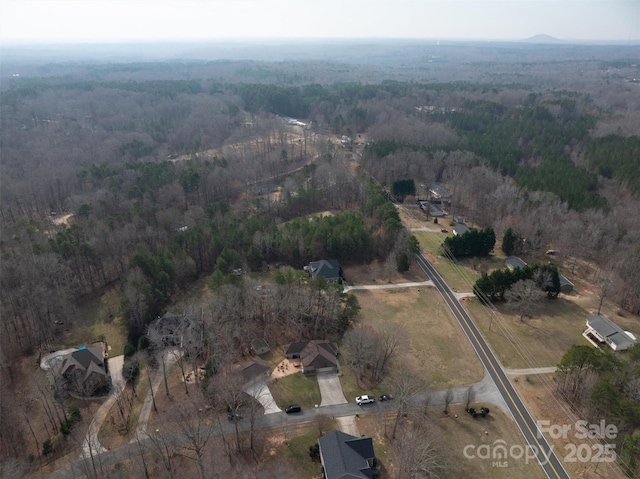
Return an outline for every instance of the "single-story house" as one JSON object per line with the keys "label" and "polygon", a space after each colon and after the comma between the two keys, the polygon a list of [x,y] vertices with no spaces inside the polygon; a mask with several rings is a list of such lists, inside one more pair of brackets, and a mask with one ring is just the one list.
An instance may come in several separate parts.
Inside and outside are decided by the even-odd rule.
{"label": "single-story house", "polygon": [[245,381],[253,381],[261,377],[269,377],[271,372],[271,368],[265,361],[260,358],[253,358],[253,359],[241,364],[240,371]]}
{"label": "single-story house", "polygon": [[338,431],[332,431],[318,439],[320,456],[325,479],[372,479],[376,460],[373,446],[372,437],[357,437]]}
{"label": "single-story house", "polygon": [[457,224],[453,229],[453,234],[456,236],[461,236],[464,234],[469,231],[469,229],[466,225],[462,224]]}
{"label": "single-story house", "polygon": [[314,279],[320,276],[324,277],[328,281],[332,281],[342,283],[342,270],[337,260],[321,260],[319,261],[311,262],[306,269]]}
{"label": "single-story house", "polygon": [[528,264],[518,257],[514,256],[508,256],[505,260],[505,264],[507,268],[511,271],[512,271],[517,268],[522,268],[524,267]]}
{"label": "single-story house", "polygon": [[299,359],[302,366],[302,372],[305,374],[314,374],[326,372],[338,372],[339,368],[337,357],[339,353],[336,343],[316,340],[305,342],[292,343],[285,349],[285,354],[288,359]]}
{"label": "single-story house", "polygon": [[64,379],[66,388],[71,390],[82,396],[90,396],[98,391],[106,389],[110,387],[110,377],[108,373],[108,367],[104,345],[98,346],[82,346],[77,350],[62,356],[61,360],[57,362],[53,369],[53,373]]}
{"label": "single-story house", "polygon": [[606,343],[615,351],[620,351],[628,349],[636,344],[636,337],[631,333],[625,331],[608,318],[602,315],[594,315],[586,319],[586,329],[582,335],[591,342],[596,345]]}
{"label": "single-story house", "polygon": [[568,294],[572,292],[574,288],[574,284],[570,281],[564,276],[560,274],[559,273],[560,291],[561,292],[565,294]]}
{"label": "single-story house", "polygon": [[264,354],[270,351],[270,348],[267,342],[264,338],[259,338],[251,341],[250,349],[254,354],[259,355]]}

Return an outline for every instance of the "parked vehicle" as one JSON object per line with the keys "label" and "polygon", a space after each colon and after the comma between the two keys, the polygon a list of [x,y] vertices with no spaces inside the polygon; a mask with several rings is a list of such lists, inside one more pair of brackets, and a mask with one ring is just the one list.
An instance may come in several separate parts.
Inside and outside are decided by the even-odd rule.
{"label": "parked vehicle", "polygon": [[383,394],[377,399],[382,402],[383,401],[392,400],[393,398],[394,397],[390,394]]}
{"label": "parked vehicle", "polygon": [[301,406],[297,404],[294,404],[287,407],[286,406],[285,412],[288,414],[301,412]]}
{"label": "parked vehicle", "polygon": [[355,401],[357,405],[360,405],[367,404],[375,402],[375,401],[374,397],[366,395],[356,397]]}

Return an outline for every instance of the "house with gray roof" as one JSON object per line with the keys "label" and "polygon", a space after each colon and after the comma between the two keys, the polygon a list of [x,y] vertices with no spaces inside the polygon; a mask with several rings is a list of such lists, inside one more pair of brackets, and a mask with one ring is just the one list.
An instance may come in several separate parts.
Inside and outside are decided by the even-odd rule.
{"label": "house with gray roof", "polygon": [[321,260],[319,261],[311,262],[307,268],[305,268],[314,279],[320,276],[324,277],[328,281],[334,281],[342,284],[342,270],[337,260]]}
{"label": "house with gray roof", "polygon": [[357,437],[338,431],[333,431],[318,439],[320,456],[325,479],[372,479],[375,465],[375,456],[372,439],[368,437]]}
{"label": "house with gray roof", "polygon": [[602,315],[594,315],[586,319],[586,329],[582,335],[593,344],[597,346],[601,344],[607,344],[615,351],[620,351],[628,349],[636,344],[636,339],[634,335],[625,331],[608,318]]}
{"label": "house with gray roof", "polygon": [[461,236],[469,231],[469,229],[466,225],[462,224],[457,224],[453,229],[453,234],[456,236]]}

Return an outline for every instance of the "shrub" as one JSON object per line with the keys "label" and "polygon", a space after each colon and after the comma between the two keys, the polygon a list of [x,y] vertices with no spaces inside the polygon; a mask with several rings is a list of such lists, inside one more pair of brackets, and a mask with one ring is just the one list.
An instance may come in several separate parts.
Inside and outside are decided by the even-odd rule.
{"label": "shrub", "polygon": [[52,440],[48,439],[44,441],[42,449],[42,454],[46,456],[46,455],[51,454],[54,450]]}

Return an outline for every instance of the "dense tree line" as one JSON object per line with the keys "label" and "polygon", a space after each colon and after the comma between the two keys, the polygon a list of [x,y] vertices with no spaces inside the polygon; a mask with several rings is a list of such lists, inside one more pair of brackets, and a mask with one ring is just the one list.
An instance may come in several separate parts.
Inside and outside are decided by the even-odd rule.
{"label": "dense tree line", "polygon": [[515,268],[514,270],[504,269],[497,269],[489,273],[483,273],[476,282],[473,289],[474,293],[482,301],[500,301],[505,299],[505,294],[517,281],[535,279],[539,288],[546,292],[548,297],[556,297],[560,292],[560,283],[557,269],[554,265],[544,264],[538,264],[536,265],[527,265],[521,268]]}
{"label": "dense tree line", "polygon": [[481,230],[471,229],[463,234],[458,236],[448,237],[444,239],[443,248],[446,254],[454,257],[477,256],[485,256],[489,254],[493,251],[496,241],[495,232],[490,226]]}
{"label": "dense tree line", "polygon": [[633,191],[637,194],[640,194],[640,176],[638,173],[640,170],[640,137],[634,136],[625,138],[613,135],[610,135],[605,137],[594,139],[588,142],[586,147],[585,156],[591,167],[597,171],[601,175],[607,178],[614,178],[625,184]]}
{"label": "dense tree line", "polygon": [[640,349],[636,346],[621,354],[614,354],[607,347],[601,350],[588,345],[574,345],[563,357],[558,366],[557,392],[591,423],[597,423],[603,418],[607,424],[615,425],[617,429],[615,440],[618,463],[629,476],[637,475],[640,469],[640,376],[638,367],[640,363]]}

